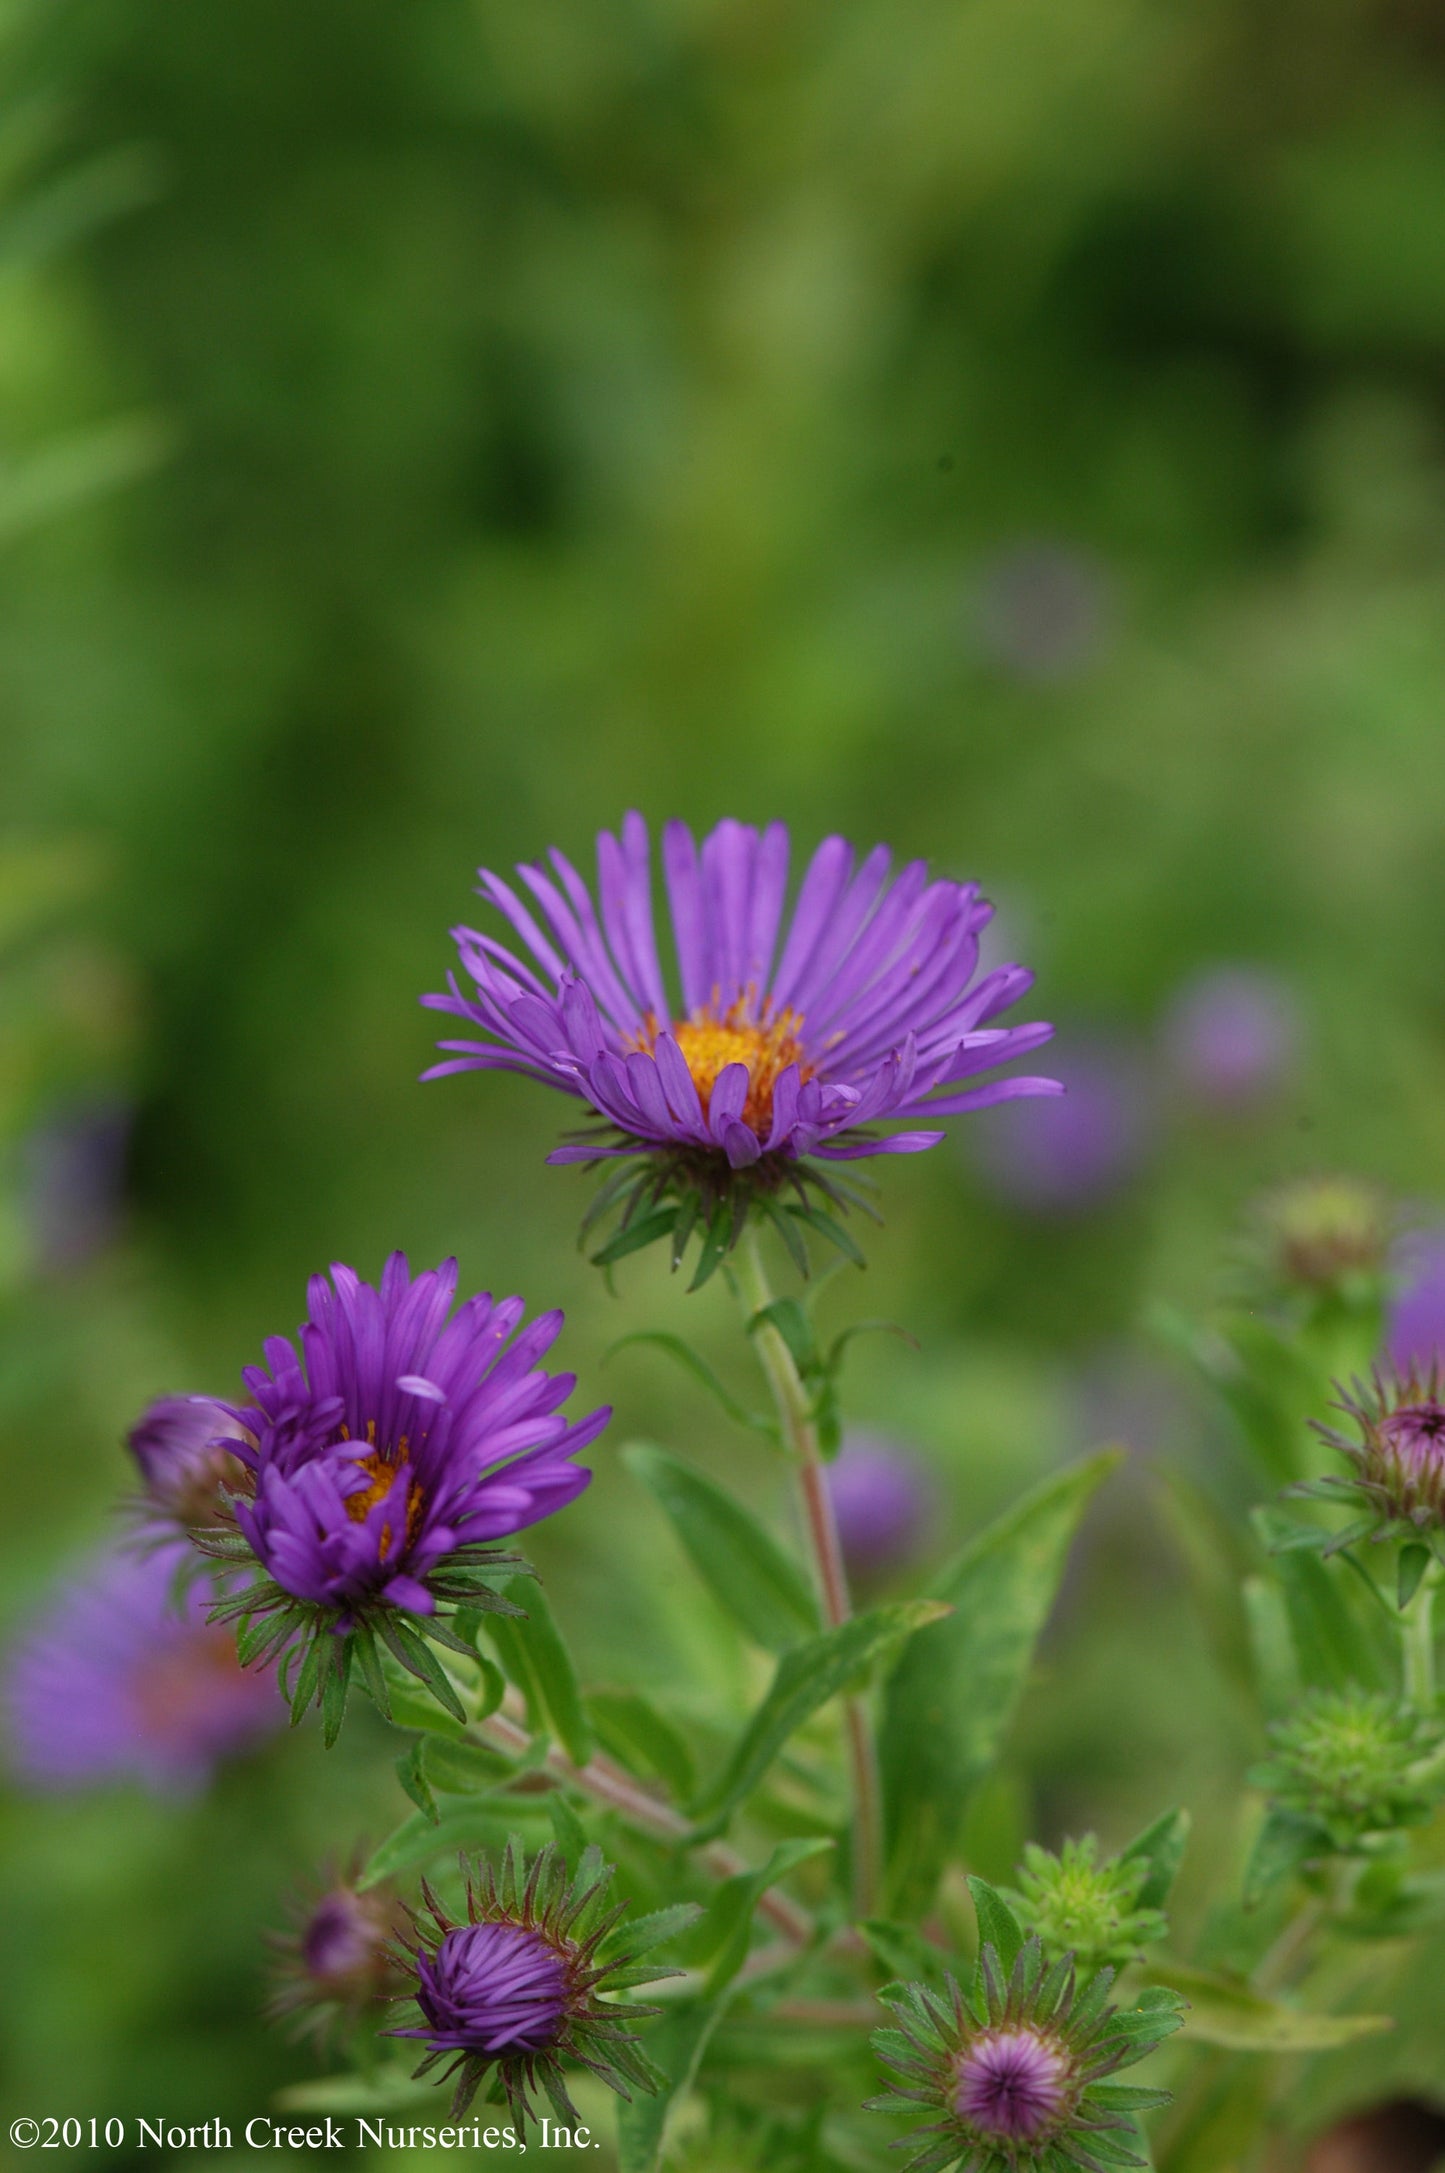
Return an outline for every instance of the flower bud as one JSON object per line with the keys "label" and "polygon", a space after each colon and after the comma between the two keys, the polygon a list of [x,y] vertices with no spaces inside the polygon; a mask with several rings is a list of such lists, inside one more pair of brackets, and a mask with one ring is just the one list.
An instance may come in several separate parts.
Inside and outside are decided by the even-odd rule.
{"label": "flower bud", "polygon": [[1267,1791],[1275,1805],[1317,1823],[1333,1851],[1347,1854],[1370,1848],[1371,1839],[1426,1820],[1445,1791],[1445,1767],[1436,1756],[1445,1740],[1445,1726],[1389,1698],[1354,1686],[1343,1692],[1311,1691],[1287,1720],[1272,1727],[1272,1758],[1250,1776],[1253,1783]]}
{"label": "flower bud", "polygon": [[1368,1386],[1356,1383],[1354,1394],[1342,1394],[1335,1407],[1353,1421],[1358,1440],[1314,1421],[1314,1430],[1354,1466],[1351,1478],[1330,1475],[1318,1484],[1328,1491],[1353,1493],[1377,1524],[1376,1536],[1437,1537],[1445,1532],[1445,1395],[1437,1369],[1432,1366],[1428,1374],[1376,1372]]}
{"label": "flower bud", "polygon": [[159,1521],[188,1531],[211,1528],[232,1520],[223,1492],[251,1491],[250,1475],[222,1438],[238,1435],[237,1422],[229,1409],[199,1394],[160,1398],[148,1407],[126,1438],[142,1479],[144,1507]]}
{"label": "flower bud", "polygon": [[327,2035],[334,2025],[356,2020],[370,2004],[403,1991],[409,1978],[393,1944],[406,1923],[400,1904],[388,1886],[359,1893],[349,1877],[335,1879],[320,1895],[303,1903],[290,1932],[272,1940],[281,1958],[269,2011],[274,2018],[295,2016],[299,2034]]}
{"label": "flower bud", "polygon": [[1354,1284],[1384,1275],[1391,1237],[1391,1219],[1386,1198],[1374,1185],[1351,1177],[1313,1176],[1281,1186],[1262,1201],[1261,1217],[1268,1272],[1289,1291],[1312,1296],[1345,1294]]}
{"label": "flower bud", "polygon": [[1032,1843],[1026,1844],[1018,1891],[1006,1896],[1024,1928],[1039,1938],[1050,1961],[1071,1953],[1080,1972],[1087,1975],[1103,1967],[1121,1968],[1140,1957],[1145,1947],[1164,1938],[1168,1923],[1160,1910],[1137,1905],[1151,1866],[1146,1858],[1097,1861],[1098,1839],[1090,1834],[1079,1841],[1067,1840],[1057,1857]]}

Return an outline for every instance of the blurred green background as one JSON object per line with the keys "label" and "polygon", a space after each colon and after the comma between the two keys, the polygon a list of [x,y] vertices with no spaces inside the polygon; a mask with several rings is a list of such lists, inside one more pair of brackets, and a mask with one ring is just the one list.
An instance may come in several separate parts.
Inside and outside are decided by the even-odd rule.
{"label": "blurred green background", "polygon": [[[966,1534],[1053,1462],[1123,1430],[1137,1456],[1099,1514],[976,1851],[1000,1872],[1021,1819],[1049,1840],[1092,1822],[1111,1840],[1180,1793],[1202,1813],[1195,1891],[1234,1860],[1238,1776],[1257,1748],[1212,1677],[1149,1486],[1153,1458],[1227,1456],[1139,1330],[1148,1302],[1209,1303],[1244,1205],[1264,1180],[1314,1168],[1359,1168],[1427,1209],[1445,1186],[1445,438],[1445,30],[1430,0],[460,0],[116,0],[35,10],[0,9],[0,1277],[3,1612],[20,1628],[74,1548],[107,1530],[127,1421],[160,1390],[227,1390],[324,1261],[460,1255],[464,1281],[567,1306],[569,1359],[634,1429],[730,1464],[762,1500],[776,1481],[653,1356],[603,1354],[628,1329],[664,1320],[734,1367],[722,1292],[686,1303],[655,1263],[626,1263],[613,1298],[573,1246],[586,1180],[541,1166],[566,1106],[504,1077],[416,1085],[432,1039],[416,995],[441,983],[474,870],[562,846],[585,866],[595,830],[623,813],[788,820],[803,847],[833,828],[982,881],[1062,1038],[1127,1075],[1121,1147],[1081,1197],[1018,1198],[981,1119],[932,1155],[890,1164],[866,1292],[841,1281],[829,1307],[905,1321],[922,1347],[868,1346],[852,1375],[858,1419],[917,1442],[946,1480],[947,1540]],[[307,1729],[180,1809],[123,1793],[2,1814],[0,1905],[22,1958],[0,1976],[7,2112],[246,2114],[310,2064],[254,2020],[267,1926],[299,1871],[400,1814],[379,1732],[326,1759]],[[599,1680],[629,1679],[660,1530],[602,1446],[593,1496],[537,1543],[560,1609]],[[1171,1068],[1168,1022],[1193,977],[1228,964],[1271,974],[1296,1020],[1296,1057],[1274,1090],[1222,1113]],[[655,1573],[672,1625],[646,1666],[703,1675],[718,1662],[680,1564]],[[1371,2055],[1371,2087],[1445,2085],[1438,2012]],[[1321,2108],[1355,2088],[1342,2060],[1320,2074]]]}

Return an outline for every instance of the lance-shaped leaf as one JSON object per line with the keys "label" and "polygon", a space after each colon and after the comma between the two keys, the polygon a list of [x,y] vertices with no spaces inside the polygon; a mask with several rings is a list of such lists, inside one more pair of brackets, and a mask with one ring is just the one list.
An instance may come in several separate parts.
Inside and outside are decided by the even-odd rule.
{"label": "lance-shaped leaf", "polygon": [[1254,1910],[1274,1885],[1300,1871],[1308,1861],[1330,1851],[1329,1837],[1314,1821],[1277,1806],[1268,1812],[1259,1830],[1244,1874],[1243,1905],[1248,1910]]}
{"label": "lance-shaped leaf", "polygon": [[776,1422],[747,1408],[729,1390],[706,1359],[681,1336],[664,1331],[640,1331],[624,1336],[611,1345],[605,1356],[606,1361],[627,1347],[649,1344],[661,1349],[677,1360],[711,1394],[728,1416],[741,1427],[759,1434],[776,1444],[780,1436]]}
{"label": "lance-shaped leaf", "polygon": [[697,1571],[714,1596],[751,1639],[770,1652],[785,1652],[818,1632],[817,1607],[801,1569],[747,1509],[713,1481],[663,1449],[647,1443],[633,1443],[622,1452],[625,1464],[663,1507]]}
{"label": "lance-shaped leaf", "polygon": [[1175,1809],[1158,1818],[1119,1853],[1120,1864],[1143,1861],[1149,1866],[1144,1882],[1135,1898],[1137,1908],[1161,1909],[1166,1905],[1181,1864],[1191,1826],[1190,1814],[1184,1809]]}
{"label": "lance-shaped leaf", "polygon": [[524,1798],[509,1794],[504,1797],[474,1798],[443,1810],[435,1821],[419,1810],[404,1821],[378,1846],[356,1882],[360,1892],[413,1866],[431,1861],[454,1866],[458,1850],[503,1846],[511,1831],[529,1832],[547,1818],[547,1797]]}
{"label": "lance-shaped leaf", "polygon": [[618,2107],[619,2173],[655,2173],[661,2163],[668,2113],[692,2086],[709,2040],[726,2008],[748,1948],[754,1911],[764,1892],[808,1858],[834,1845],[826,1838],[811,1838],[780,1843],[763,1867],[725,1881],[714,1896],[701,1921],[684,1934],[683,1951],[713,1957],[706,1984],[701,1995],[675,2004],[647,2036],[648,2054],[665,2079],[654,2096],[637,2098]]}
{"label": "lance-shaped leaf", "polygon": [[783,1655],[766,1698],[746,1727],[726,1767],[693,1808],[699,1822],[697,1839],[720,1833],[732,1813],[756,1787],[788,1740],[817,1710],[853,1682],[863,1670],[948,1611],[943,1603],[925,1599],[887,1604],[856,1617]]}
{"label": "lance-shaped leaf", "polygon": [[[1300,1675],[1306,1687],[1342,1689],[1354,1683],[1381,1690],[1393,1684],[1396,1660],[1394,1631],[1378,1601],[1363,1590],[1344,1563],[1325,1563],[1312,1554],[1292,1550],[1273,1554],[1273,1571],[1283,1594]],[[1272,1548],[1279,1537],[1287,1536],[1288,1520],[1272,1509],[1257,1510],[1254,1521],[1265,1545]]]}
{"label": "lance-shaped leaf", "polygon": [[1181,1994],[1189,2004],[1183,2030],[1186,2037],[1232,2051],[1270,2053],[1325,2051],[1393,2028],[1389,2016],[1312,2014],[1267,1997],[1240,1980],[1168,1960],[1148,1968],[1149,1979]]}
{"label": "lance-shaped leaf", "polygon": [[1105,1450],[1040,1485],[965,1548],[934,1586],[951,1613],[908,1644],[886,1687],[880,1746],[889,1842],[889,1905],[892,1913],[906,1919],[926,1905],[949,1853],[955,1847],[969,1796],[995,1760],[1027,1677],[1036,1642],[1051,1610],[1075,1531],[1093,1492],[1119,1462],[1119,1452]]}
{"label": "lance-shaped leaf", "polygon": [[528,1579],[525,1595],[527,1613],[525,1618],[487,1617],[487,1628],[506,1673],[525,1696],[533,1729],[549,1728],[575,1764],[586,1765],[593,1753],[592,1733],[571,1656],[540,1587]]}
{"label": "lance-shaped leaf", "polygon": [[695,1791],[695,1776],[692,1757],[687,1741],[669,1717],[639,1692],[607,1690],[588,1693],[587,1705],[598,1739],[610,1754],[636,1776],[643,1779],[660,1779],[675,1797],[687,1801]]}

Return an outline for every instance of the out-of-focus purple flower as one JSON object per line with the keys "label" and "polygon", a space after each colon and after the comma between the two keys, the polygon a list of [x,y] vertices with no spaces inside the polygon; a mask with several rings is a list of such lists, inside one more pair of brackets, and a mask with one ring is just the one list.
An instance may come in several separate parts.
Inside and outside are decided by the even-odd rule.
{"label": "out-of-focus purple flower", "polygon": [[269,1338],[265,1365],[242,1373],[252,1404],[235,1410],[228,1447],[253,1477],[254,1497],[233,1505],[240,1533],[283,1595],[336,1613],[338,1630],[377,1604],[432,1616],[439,1597],[467,1597],[448,1588],[447,1571],[477,1562],[476,1549],[533,1524],[571,1502],[591,1480],[572,1458],[599,1435],[611,1413],[605,1406],[572,1426],[559,1412],[576,1383],[573,1374],[548,1375],[537,1366],[563,1327],[561,1312],[544,1314],[522,1330],[523,1300],[475,1295],[447,1320],[458,1281],[454,1259],[412,1278],[404,1254],[388,1259],[378,1288],[340,1264],[308,1285],[309,1315],[299,1330],[300,1356],[287,1338]]}
{"label": "out-of-focus purple flower", "polygon": [[937,1505],[937,1488],[925,1464],[914,1452],[879,1435],[857,1431],[848,1435],[837,1458],[827,1466],[827,1481],[840,1541],[849,1571],[862,1579],[882,1575],[906,1564],[917,1552]]}
{"label": "out-of-focus purple flower", "polygon": [[1298,1005],[1290,988],[1278,977],[1262,969],[1223,965],[1195,975],[1178,992],[1164,1020],[1164,1045],[1169,1068],[1188,1096],[1204,1105],[1222,1110],[1241,1109],[1267,1099],[1286,1083],[1298,1055],[1302,1031]]}
{"label": "out-of-focus purple flower", "polygon": [[1058,2122],[1069,2101],[1073,2079],[1070,2062],[1060,2047],[1030,2027],[987,2032],[974,2039],[959,2059],[954,2099],[956,2117],[985,2137],[1003,2142],[1032,2141]]}
{"label": "out-of-focus purple flower", "polygon": [[1438,1546],[1445,1541],[1445,1384],[1433,1364],[1427,1370],[1377,1371],[1368,1383],[1354,1382],[1349,1392],[1340,1391],[1335,1407],[1354,1424],[1358,1440],[1312,1420],[1313,1429],[1354,1466],[1350,1478],[1328,1475],[1298,1489],[1326,1499],[1353,1495],[1353,1505],[1376,1518],[1375,1537],[1422,1537]]}
{"label": "out-of-focus purple flower", "polygon": [[983,569],[976,591],[974,618],[978,642],[993,663],[1020,679],[1046,684],[1063,682],[1089,667],[1101,649],[1112,618],[1110,584],[1100,560],[1062,543],[1033,542],[1003,552]]}
{"label": "out-of-focus purple flower", "polygon": [[40,1263],[47,1270],[61,1272],[80,1267],[112,1241],[118,1229],[123,1195],[126,1156],[134,1116],[130,1106],[112,1095],[74,1105],[50,1115],[26,1140],[22,1156],[22,1192],[24,1209]]}
{"label": "out-of-focus purple flower", "polygon": [[828,837],[808,862],[791,916],[785,914],[790,839],[781,822],[761,830],[727,819],[699,844],[680,821],[666,825],[661,852],[681,986],[676,996],[662,974],[654,926],[649,838],[641,815],[629,814],[620,837],[598,837],[598,903],[563,855],[516,870],[531,903],[489,869],[479,871],[479,892],[506,920],[531,962],[491,936],[463,927],[452,932],[476,996],[463,995],[456,981],[423,1003],[458,1016],[486,1038],[442,1042],[450,1056],[426,1076],[487,1067],[523,1072],[582,1100],[622,1137],[560,1146],[548,1159],[561,1163],[667,1152],[742,1171],[767,1160],[775,1174],[805,1156],[834,1161],[931,1147],[944,1136],[936,1129],[877,1132],[878,1125],[930,1126],[940,1117],[1058,1090],[1047,1078],[984,1078],[1042,1045],[1051,1028],[994,1023],[1032,984],[1027,970],[1005,965],[975,980],[979,933],[992,913],[975,885],[930,879],[922,861],[891,875],[891,854],[878,846],[860,864],[845,839]]}
{"label": "out-of-focus purple flower", "polygon": [[103,1553],[61,1591],[10,1658],[6,1696],[13,1761],[20,1778],[38,1789],[63,1792],[133,1778],[160,1794],[182,1794],[201,1789],[220,1760],[244,1750],[279,1726],[286,1716],[271,1667],[241,1669],[230,1636],[206,1625],[203,1597],[193,1586],[176,1595],[177,1576],[187,1551],[178,1542],[145,1554]]}
{"label": "out-of-focus purple flower", "polygon": [[336,1881],[297,1910],[292,1931],[270,1938],[280,1957],[275,1991],[267,2009],[274,2019],[293,2018],[302,2033],[324,2038],[335,2024],[355,2020],[377,2001],[400,1993],[410,1981],[395,1942],[406,1929],[405,1913],[394,1891],[383,1884],[360,1893],[352,1882],[353,1875]]}
{"label": "out-of-focus purple flower", "polygon": [[1127,1045],[1098,1039],[1070,1042],[1059,1068],[1065,1092],[1057,1099],[1033,1102],[998,1111],[972,1129],[969,1144],[986,1183],[997,1196],[1034,1214],[1053,1215],[1087,1211],[1112,1198],[1134,1177],[1153,1143],[1154,1114],[1149,1081],[1141,1061]]}
{"label": "out-of-focus purple flower", "polygon": [[1437,1363],[1445,1368],[1445,1228],[1416,1233],[1400,1247],[1400,1262],[1404,1278],[1390,1311],[1387,1336],[1388,1355],[1396,1369],[1404,1374],[1413,1368],[1425,1371]]}
{"label": "out-of-focus purple flower", "polygon": [[143,1482],[142,1508],[148,1520],[188,1529],[208,1527],[229,1518],[220,1490],[250,1487],[250,1474],[224,1443],[236,1431],[232,1410],[212,1399],[195,1394],[161,1398],[149,1405],[126,1438]]}

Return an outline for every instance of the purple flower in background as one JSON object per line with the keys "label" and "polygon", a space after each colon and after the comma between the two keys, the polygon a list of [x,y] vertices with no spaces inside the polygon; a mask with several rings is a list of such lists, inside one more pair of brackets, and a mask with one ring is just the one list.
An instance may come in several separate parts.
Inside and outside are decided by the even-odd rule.
{"label": "purple flower in background", "polygon": [[186,1550],[178,1543],[145,1554],[104,1553],[64,1588],[9,1659],[6,1696],[13,1760],[20,1777],[40,1790],[69,1791],[126,1779],[136,1779],[157,1793],[188,1793],[203,1787],[218,1762],[251,1746],[285,1720],[272,1669],[241,1670],[230,1637],[206,1625],[204,1599],[193,1587],[176,1594]]}
{"label": "purple flower in background", "polygon": [[[442,1042],[450,1057],[426,1075],[495,1067],[531,1075],[583,1101],[623,1138],[562,1146],[548,1159],[564,1163],[669,1150],[741,1171],[767,1161],[775,1171],[806,1156],[837,1160],[932,1147],[942,1131],[910,1128],[1009,1099],[1057,1092],[1050,1079],[984,1077],[1043,1044],[1051,1028],[994,1023],[1032,984],[1027,970],[1005,965],[975,980],[979,934],[992,913],[974,885],[930,878],[922,861],[891,875],[891,855],[878,846],[861,863],[843,838],[826,838],[807,865],[791,915],[785,913],[790,839],[781,822],[761,830],[727,819],[698,844],[680,821],[665,826],[661,853],[681,989],[674,995],[658,958],[647,825],[630,813],[617,837],[598,837],[598,904],[562,854],[517,869],[522,892],[484,868],[478,890],[504,917],[529,960],[489,935],[463,927],[452,932],[476,996],[450,989],[422,1000],[477,1027],[485,1038]],[[911,1127],[884,1136],[875,1126]]]}
{"label": "purple flower in background", "polygon": [[1389,1356],[1397,1371],[1427,1370],[1438,1363],[1445,1368],[1445,1229],[1436,1229],[1411,1236],[1400,1248],[1404,1279],[1389,1313],[1387,1344]]}
{"label": "purple flower in background", "polygon": [[308,1285],[309,1315],[299,1330],[300,1353],[282,1336],[265,1344],[266,1367],[244,1370],[251,1405],[235,1410],[229,1448],[252,1476],[254,1496],[233,1502],[239,1531],[284,1597],[337,1613],[338,1630],[377,1605],[433,1616],[439,1597],[486,1602],[458,1573],[494,1557],[476,1550],[550,1516],[585,1490],[591,1475],[571,1459],[601,1432],[611,1412],[605,1407],[570,1426],[559,1410],[576,1384],[571,1374],[548,1375],[537,1364],[561,1332],[562,1314],[549,1312],[523,1329],[523,1300],[474,1296],[448,1319],[458,1280],[455,1260],[413,1278],[402,1253],[388,1259],[378,1289],[341,1264]]}
{"label": "purple flower in background", "polygon": [[131,1106],[113,1095],[79,1103],[51,1115],[25,1141],[22,1154],[22,1188],[24,1208],[42,1266],[54,1272],[80,1268],[115,1239],[120,1223],[127,1153],[133,1119]]}
{"label": "purple flower in background", "polygon": [[971,1151],[990,1190],[1011,1204],[1040,1215],[1069,1214],[1094,1208],[1122,1190],[1137,1172],[1153,1141],[1154,1115],[1148,1078],[1138,1057],[1127,1045],[1099,1039],[1070,1042],[1061,1070],[1064,1092],[1057,1100],[1033,1102],[998,1112],[971,1132]]}
{"label": "purple flower in background", "polygon": [[1171,1072],[1194,1100],[1222,1110],[1242,1109],[1269,1097],[1284,1085],[1300,1051],[1301,1025],[1297,1002],[1286,984],[1270,972],[1242,966],[1221,966],[1196,975],[1180,989],[1166,1016],[1163,1041]]}
{"label": "purple flower in background", "polygon": [[991,2139],[1030,2142],[1057,2123],[1070,2098],[1070,2064],[1063,2051],[1033,2028],[992,2031],[977,2037],[959,2057],[953,2108],[960,2120]]}
{"label": "purple flower in background", "polygon": [[280,1955],[276,1987],[267,2009],[273,2019],[295,2018],[299,2033],[324,2038],[336,2023],[353,2022],[377,2001],[403,1992],[409,1980],[395,1942],[406,1929],[405,1913],[393,1890],[384,1884],[359,1893],[353,1871],[301,1905],[290,1933],[268,1936]]}
{"label": "purple flower in background", "polygon": [[825,1470],[840,1542],[849,1571],[862,1578],[882,1575],[907,1563],[917,1553],[937,1506],[937,1487],[922,1460],[913,1452],[878,1435],[857,1431],[846,1436],[839,1455]]}
{"label": "purple flower in background", "polygon": [[185,1531],[231,1521],[231,1512],[221,1491],[249,1490],[251,1474],[224,1443],[236,1431],[232,1410],[212,1399],[194,1394],[160,1398],[148,1406],[126,1439],[142,1480],[141,1512],[148,1522],[178,1526]]}

